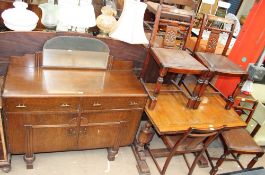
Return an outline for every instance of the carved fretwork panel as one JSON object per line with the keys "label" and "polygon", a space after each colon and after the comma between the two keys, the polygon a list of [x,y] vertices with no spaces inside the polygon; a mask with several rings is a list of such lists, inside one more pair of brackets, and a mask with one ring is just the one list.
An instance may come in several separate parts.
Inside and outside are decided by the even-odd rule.
{"label": "carved fretwork panel", "polygon": [[220,31],[212,30],[209,36],[208,43],[207,41],[206,49],[205,51],[207,52],[214,53],[216,49],[218,42]]}
{"label": "carved fretwork panel", "polygon": [[186,39],[188,32],[188,27],[183,26],[179,25],[180,26],[167,26],[166,29],[163,43],[164,47],[169,48],[178,48],[182,49],[185,44]]}

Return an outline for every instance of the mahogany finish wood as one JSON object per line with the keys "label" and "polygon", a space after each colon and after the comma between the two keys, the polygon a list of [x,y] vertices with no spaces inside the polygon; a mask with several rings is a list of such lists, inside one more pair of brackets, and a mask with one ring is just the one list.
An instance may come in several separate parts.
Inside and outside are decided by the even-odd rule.
{"label": "mahogany finish wood", "polygon": [[[221,75],[229,77],[240,77],[241,79],[240,83],[237,86],[232,94],[228,96],[227,101],[226,109],[230,109],[232,106],[235,98],[240,92],[240,90],[244,82],[248,77],[248,73],[239,66],[231,61],[226,55],[228,49],[232,38],[235,27],[235,21],[215,16],[204,14],[203,21],[201,26],[200,31],[193,53],[196,59],[205,66],[212,72],[212,78],[217,75]],[[217,55],[214,53],[217,45],[219,36],[221,32],[227,34],[228,36],[225,46],[223,50],[222,55]],[[207,30],[211,32],[210,36],[209,36],[205,52],[197,52],[200,44],[204,30]],[[220,24],[227,24],[231,25],[231,30],[225,30],[218,28]],[[221,92],[215,88],[219,93]],[[213,86],[212,84],[209,85]]]}
{"label": "mahogany finish wood", "polygon": [[[161,93],[158,97],[158,101],[154,110],[150,110],[147,103],[145,111],[149,119],[145,125],[140,131],[132,147],[137,161],[137,167],[140,174],[146,174],[150,173],[148,166],[145,160],[146,153],[144,147],[150,143],[153,137],[154,133],[154,129],[161,136],[170,134],[174,135],[182,133],[188,130],[190,127],[195,128],[210,128],[208,127],[218,128],[224,126],[228,128],[233,128],[244,127],[247,125],[234,110],[228,110],[224,109],[225,104],[226,104],[222,97],[217,94],[213,93],[213,90],[209,87],[208,87],[200,105],[197,110],[192,110],[185,107],[187,100],[184,95],[180,94],[174,94],[166,92],[162,93],[164,89],[165,90],[171,90],[175,88],[170,85],[163,85]],[[148,88],[153,89],[154,85],[151,84]],[[165,155],[160,150],[159,154]]]}
{"label": "mahogany finish wood", "polygon": [[[234,159],[231,159],[237,162],[242,169],[246,169],[244,167],[239,160],[239,156],[242,154],[252,154],[256,156],[247,164],[247,169],[251,169],[255,164],[258,160],[258,158],[263,157],[264,153],[263,149],[257,144],[253,138],[253,133],[250,134],[245,128],[238,128],[236,129],[232,129],[221,133],[221,137],[223,141],[224,145],[224,154],[220,157],[216,163],[215,167],[211,161],[211,157],[207,151],[207,155],[211,163],[212,168],[210,172],[211,175],[215,175],[217,173],[218,169],[221,165],[228,155],[232,155]],[[258,104],[257,100],[248,99],[244,98],[237,98],[236,101],[237,106],[234,107],[236,111],[242,113],[242,112],[247,115],[246,122],[248,124],[252,117]],[[250,104],[250,107],[245,107],[240,105],[244,103]],[[254,132],[256,132],[255,130],[254,128]]]}
{"label": "mahogany finish wood", "polygon": [[[35,65],[33,55],[27,55],[22,57],[12,57],[10,62],[15,64],[10,64],[6,78],[5,87],[3,93],[3,98],[6,132],[9,145],[9,150],[11,154],[25,154],[24,159],[27,164],[27,168],[33,168],[33,161],[36,159],[34,153],[73,150],[77,150],[99,148],[108,148],[108,160],[114,160],[120,146],[130,145],[134,139],[146,101],[147,96],[144,90],[132,71],[110,70],[58,69],[49,69],[33,66],[25,67],[26,63],[22,63],[23,57],[29,65]],[[35,61],[40,57],[36,56]]]}

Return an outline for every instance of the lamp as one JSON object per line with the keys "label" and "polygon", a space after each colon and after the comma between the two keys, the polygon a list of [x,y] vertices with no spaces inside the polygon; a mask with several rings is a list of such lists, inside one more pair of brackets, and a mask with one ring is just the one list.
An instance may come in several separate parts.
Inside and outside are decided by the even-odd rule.
{"label": "lamp", "polygon": [[93,5],[91,0],[83,1],[85,0],[74,1],[64,0],[60,0],[58,5],[59,7],[59,14],[58,16],[59,22],[57,26],[57,31],[66,31],[73,30],[79,32],[84,32],[90,27],[92,27],[96,25],[96,23],[94,9]]}
{"label": "lamp", "polygon": [[13,3],[14,7],[14,8],[5,9],[1,15],[2,16],[4,25],[8,28],[15,31],[30,31],[36,28],[39,17],[33,12],[27,9],[28,5],[27,3],[23,2],[16,1]]}
{"label": "lamp", "polygon": [[132,44],[148,44],[148,41],[145,35],[143,25],[143,21],[145,10],[147,6],[145,3],[139,1],[131,0],[125,0],[124,5],[124,7],[121,15],[118,21],[116,28],[111,32],[109,36],[112,38],[126,42]]}

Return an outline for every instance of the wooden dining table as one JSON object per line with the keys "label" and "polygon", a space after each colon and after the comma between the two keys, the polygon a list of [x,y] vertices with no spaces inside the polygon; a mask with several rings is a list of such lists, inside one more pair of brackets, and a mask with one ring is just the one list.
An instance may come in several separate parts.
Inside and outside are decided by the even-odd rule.
{"label": "wooden dining table", "polygon": [[[187,130],[191,127],[196,128],[213,128],[217,127],[224,126],[229,129],[234,128],[240,127],[244,127],[247,125],[234,110],[226,110],[225,107],[226,102],[219,94],[213,93],[213,90],[208,87],[202,99],[202,101],[198,109],[188,109],[185,105],[187,100],[182,93],[161,93],[158,97],[157,103],[155,108],[151,111],[146,105],[145,112],[148,118],[148,119],[138,134],[132,147],[135,157],[137,161],[137,167],[140,174],[150,174],[148,166],[146,162],[146,158],[145,145],[150,143],[156,131],[157,135],[175,134],[182,133]],[[173,88],[172,85],[163,85],[162,90],[169,90]],[[153,85],[149,85],[149,88],[152,89]]]}

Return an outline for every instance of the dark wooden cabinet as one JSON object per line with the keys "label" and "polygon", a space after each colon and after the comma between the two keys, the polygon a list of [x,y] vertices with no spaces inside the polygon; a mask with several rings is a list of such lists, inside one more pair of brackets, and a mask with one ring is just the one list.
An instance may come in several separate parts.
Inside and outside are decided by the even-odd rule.
{"label": "dark wooden cabinet", "polygon": [[82,70],[56,70],[40,68],[37,69],[13,66],[9,66],[9,68],[3,93],[3,100],[5,119],[6,132],[9,145],[9,150],[11,154],[23,154],[28,168],[32,168],[35,157],[33,153],[102,148],[108,148],[108,159],[113,161],[118,151],[119,147],[129,145],[132,143],[139,125],[140,119],[146,102],[147,96],[141,85],[131,71]]}

